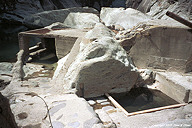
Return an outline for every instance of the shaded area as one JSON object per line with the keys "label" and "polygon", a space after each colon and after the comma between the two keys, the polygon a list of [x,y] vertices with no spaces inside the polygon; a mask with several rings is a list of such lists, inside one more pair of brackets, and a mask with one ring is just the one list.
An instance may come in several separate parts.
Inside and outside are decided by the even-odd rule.
{"label": "shaded area", "polygon": [[21,25],[13,24],[0,24],[0,62],[7,62],[7,61],[11,62],[15,62],[16,60],[16,54],[18,53],[19,49],[18,38],[18,34],[19,32],[27,30],[27,28]]}
{"label": "shaded area", "polygon": [[6,88],[6,86],[10,84],[10,81],[5,81],[0,79],[0,91]]}
{"label": "shaded area", "polygon": [[171,98],[166,95],[160,91],[156,90],[149,89],[147,88],[142,87],[138,88],[134,88],[130,90],[131,91],[125,94],[114,94],[112,95],[115,100],[123,107],[129,112],[134,112],[138,111],[143,110],[160,107],[176,104],[178,104],[178,102]]}
{"label": "shaded area", "polygon": [[15,121],[14,116],[11,111],[10,107],[9,100],[6,98],[0,93],[0,128],[17,128],[16,122]]}

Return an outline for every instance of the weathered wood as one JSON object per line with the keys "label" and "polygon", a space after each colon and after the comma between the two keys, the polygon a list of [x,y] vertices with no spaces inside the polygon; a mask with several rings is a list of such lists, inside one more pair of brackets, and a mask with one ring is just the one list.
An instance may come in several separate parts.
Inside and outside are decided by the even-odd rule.
{"label": "weathered wood", "polygon": [[129,113],[116,101],[107,93],[105,93],[105,94],[109,100],[113,103],[113,105],[123,111],[126,116],[131,116],[141,114],[153,112],[162,110],[167,109],[175,108],[187,105],[189,103],[184,103],[173,105],[166,106],[162,107],[156,108],[145,110],[135,112]]}
{"label": "weathered wood", "polygon": [[39,50],[38,50],[34,52],[30,53],[30,56],[34,56],[39,55],[47,50],[48,49],[44,48]]}
{"label": "weathered wood", "polygon": [[122,113],[123,111],[125,115],[126,115],[130,114],[117,102],[107,93],[105,93],[105,94],[109,100],[113,103],[113,105],[121,110],[122,110]]}
{"label": "weathered wood", "polygon": [[181,23],[191,28],[192,28],[192,23],[184,19],[178,15],[175,14],[169,11],[167,11],[166,15]]}
{"label": "weathered wood", "polygon": [[146,110],[135,112],[129,113],[125,115],[130,116],[141,114],[153,112],[162,110],[167,109],[175,108],[187,105],[189,103],[181,103],[183,104],[179,104],[167,106],[156,108]]}

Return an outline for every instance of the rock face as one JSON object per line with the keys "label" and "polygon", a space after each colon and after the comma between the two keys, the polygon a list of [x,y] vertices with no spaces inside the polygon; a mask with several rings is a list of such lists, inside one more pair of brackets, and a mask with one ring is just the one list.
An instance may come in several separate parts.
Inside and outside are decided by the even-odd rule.
{"label": "rock face", "polygon": [[143,13],[134,9],[128,8],[126,10],[123,8],[102,8],[100,15],[101,21],[105,23],[106,26],[119,25],[125,28],[126,29],[132,28],[134,26],[138,23],[141,22],[150,20],[151,18],[150,16]]}
{"label": "rock face", "polygon": [[170,19],[169,17],[165,15],[167,11],[170,11],[186,19],[187,20],[192,20],[192,1],[188,0],[127,0],[126,3],[126,7],[130,7],[136,9],[137,9],[154,17],[154,18],[163,19]]}
{"label": "rock face", "polygon": [[[135,70],[133,65],[129,62],[129,58],[123,48],[111,37],[115,34],[111,31],[101,24],[97,24],[96,26],[85,35],[85,39],[80,43],[80,47],[79,52],[73,62],[68,69],[63,79],[59,76],[54,80],[61,79],[64,81],[59,84],[63,84],[65,89],[71,89],[76,88],[78,96],[89,97],[93,97],[102,95],[106,92],[112,93],[116,93],[125,92],[131,89],[137,80],[138,74]],[[85,40],[89,40],[87,41],[87,43]]]}
{"label": "rock face", "polygon": [[8,1],[8,0],[4,2],[0,2],[1,8],[0,7],[0,12],[2,12],[0,15],[0,16],[3,21],[14,22],[18,22],[22,23],[24,18],[29,16],[29,15],[45,11],[59,9],[75,7],[79,7],[81,6],[74,1],[76,0],[56,0],[58,1],[52,0],[16,0]]}
{"label": "rock face", "polygon": [[24,76],[25,76],[23,68],[24,62],[21,60],[23,60],[24,50],[20,50],[17,55],[17,61],[14,66],[12,70],[12,72],[13,76],[12,81],[16,81],[23,80]]}
{"label": "rock face", "polygon": [[[52,24],[56,22],[60,22],[63,23],[67,17],[69,18],[71,17],[75,17],[71,14],[69,17],[68,16],[71,13],[75,12],[90,13],[94,13],[89,15],[93,15],[98,13],[95,9],[89,8],[84,8],[78,7],[80,8],[73,8],[57,10],[50,11],[46,11],[39,13],[37,13],[28,17],[25,18],[23,23],[29,27],[31,28],[35,28],[44,27]],[[95,15],[94,17],[96,17]]]}
{"label": "rock face", "polygon": [[192,70],[188,67],[190,64],[190,60],[192,53],[192,37],[191,30],[187,27],[181,25],[183,24],[178,24],[174,22],[167,20],[154,20],[154,21],[143,23],[140,24],[131,31],[127,32],[127,39],[123,39],[121,40],[121,44],[128,49],[131,47],[129,55],[132,57],[135,64],[138,68],[147,68],[149,67],[174,71],[186,72],[190,72]]}

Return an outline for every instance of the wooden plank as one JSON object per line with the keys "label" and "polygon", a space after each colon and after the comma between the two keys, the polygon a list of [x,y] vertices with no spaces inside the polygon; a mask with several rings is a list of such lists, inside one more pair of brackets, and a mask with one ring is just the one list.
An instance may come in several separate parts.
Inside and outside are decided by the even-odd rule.
{"label": "wooden plank", "polygon": [[136,112],[128,113],[127,116],[131,116],[141,114],[153,112],[162,110],[167,109],[175,108],[187,105],[189,103],[180,103],[182,104],[171,105],[157,108],[150,109]]}
{"label": "wooden plank", "polygon": [[167,109],[175,108],[187,105],[189,103],[184,103],[173,105],[172,105],[161,107],[151,109],[139,111],[135,112],[129,113],[116,101],[107,93],[105,93],[105,94],[110,101],[112,102],[115,107],[120,109],[121,110],[123,111],[126,116],[131,116],[141,114],[153,112],[162,110]]}
{"label": "wooden plank", "polygon": [[126,115],[130,114],[117,102],[107,93],[105,93],[105,94],[109,100],[113,103],[113,105],[121,110],[122,110],[122,113],[123,111],[125,115]]}

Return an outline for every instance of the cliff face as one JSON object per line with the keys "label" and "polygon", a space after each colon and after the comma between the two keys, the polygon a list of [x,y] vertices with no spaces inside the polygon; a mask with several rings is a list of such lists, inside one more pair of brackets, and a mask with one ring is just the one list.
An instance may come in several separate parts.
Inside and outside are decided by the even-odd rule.
{"label": "cliff face", "polygon": [[79,4],[74,0],[1,0],[0,3],[0,22],[18,23],[22,23],[23,19],[27,16],[44,11],[60,9],[64,8],[77,7],[82,6]]}
{"label": "cliff face", "polygon": [[133,8],[148,14],[152,16],[156,19],[168,19],[168,17],[164,14],[168,11],[174,12],[174,13],[179,15],[187,20],[192,20],[192,1],[190,0],[127,0],[126,3],[126,7],[128,7]]}
{"label": "cliff face", "polygon": [[16,23],[22,23],[23,19],[27,16],[44,11],[55,10],[60,9],[64,9],[66,8],[86,6],[95,8],[99,10],[103,7],[122,7],[133,8],[148,14],[152,16],[156,19],[168,19],[168,18],[165,14],[168,10],[177,14],[183,17],[188,20],[192,21],[192,1],[190,0],[0,0],[0,24],[1,22]]}
{"label": "cliff face", "polygon": [[125,7],[125,4],[126,0],[0,0],[0,24],[1,22],[16,23],[22,23],[23,19],[26,17],[31,15],[32,14],[38,13],[43,11],[47,11],[61,9],[69,8],[74,7],[82,7],[80,6],[86,7],[84,6],[92,7],[100,11],[101,7]]}

